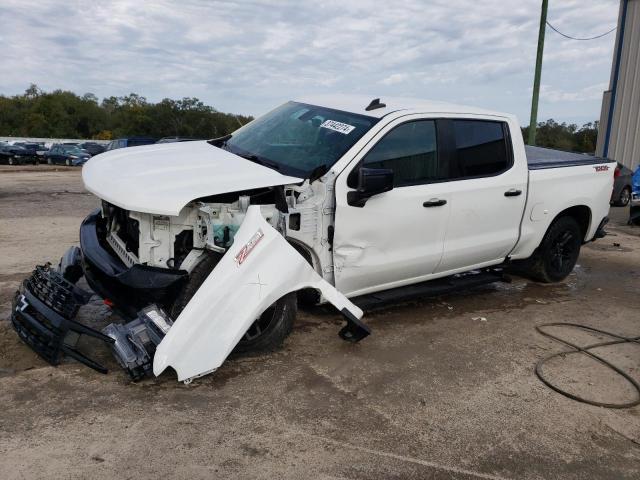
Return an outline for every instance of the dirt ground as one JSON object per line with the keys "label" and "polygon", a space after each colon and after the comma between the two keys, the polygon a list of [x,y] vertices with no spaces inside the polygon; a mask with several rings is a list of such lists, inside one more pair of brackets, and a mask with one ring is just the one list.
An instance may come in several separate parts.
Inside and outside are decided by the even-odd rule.
{"label": "dirt ground", "polygon": [[[97,355],[112,371],[103,376],[69,359],[57,368],[47,365],[19,340],[9,323],[12,293],[35,264],[57,260],[70,245],[76,244],[80,220],[97,205],[97,200],[83,190],[79,168],[0,167],[0,394],[0,479],[63,478],[309,478],[604,479],[640,478],[640,407],[622,410],[606,409],[575,402],[545,387],[533,374],[536,360],[565,348],[535,332],[535,325],[557,321],[577,322],[630,336],[640,336],[640,228],[624,227],[625,209],[612,209],[611,236],[585,246],[574,273],[562,284],[546,286],[515,277],[513,283],[488,286],[467,293],[401,304],[368,313],[365,318],[374,333],[358,345],[346,344],[336,335],[342,323],[339,314],[320,308],[300,313],[296,326],[280,352],[254,356],[235,356],[214,374],[184,385],[168,374],[134,384],[121,371],[104,346],[97,346]],[[559,385],[592,398],[612,402],[633,399],[634,392],[619,378],[594,361],[575,355],[551,362],[544,371]],[[640,344],[602,348],[598,352],[640,381]],[[98,299],[81,310],[80,320],[102,326],[115,319]],[[594,337],[559,328],[556,332],[583,344],[596,341]]]}

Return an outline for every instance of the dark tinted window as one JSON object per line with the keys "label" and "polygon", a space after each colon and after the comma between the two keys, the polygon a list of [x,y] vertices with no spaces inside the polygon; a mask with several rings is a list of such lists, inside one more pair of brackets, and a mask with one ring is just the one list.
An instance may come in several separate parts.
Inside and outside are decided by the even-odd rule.
{"label": "dark tinted window", "polygon": [[424,120],[405,123],[397,127],[390,132],[371,149],[364,158],[364,166],[368,168],[385,168],[394,170],[394,187],[426,183],[444,178],[442,170],[438,163],[435,120]]}
{"label": "dark tinted window", "polygon": [[456,154],[456,167],[452,173],[453,177],[489,176],[499,173],[510,167],[511,161],[502,122],[498,122],[475,120],[453,120]]}

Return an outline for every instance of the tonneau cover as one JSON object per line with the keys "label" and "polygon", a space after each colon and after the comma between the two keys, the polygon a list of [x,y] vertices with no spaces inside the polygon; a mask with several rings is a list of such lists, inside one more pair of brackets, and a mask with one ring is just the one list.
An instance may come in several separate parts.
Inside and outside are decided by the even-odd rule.
{"label": "tonneau cover", "polygon": [[537,169],[556,168],[572,166],[596,164],[609,163],[614,162],[612,160],[587,154],[562,151],[553,149],[533,146],[525,146],[526,153],[529,169]]}

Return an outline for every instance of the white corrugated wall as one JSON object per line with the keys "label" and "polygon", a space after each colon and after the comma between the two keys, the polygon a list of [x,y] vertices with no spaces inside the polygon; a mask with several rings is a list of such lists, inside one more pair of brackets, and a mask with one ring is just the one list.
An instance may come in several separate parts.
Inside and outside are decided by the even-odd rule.
{"label": "white corrugated wall", "polygon": [[[605,154],[609,157],[622,163],[630,168],[635,169],[640,163],[640,0],[626,0],[626,11],[624,31],[615,98],[615,103],[611,119],[609,119],[609,109],[611,92],[614,88],[615,71],[622,17],[625,0],[621,0],[620,16],[609,91],[605,92],[602,105],[601,120],[596,153],[600,155]],[[608,152],[604,152],[606,141],[607,125],[609,120],[612,121],[608,145]]]}

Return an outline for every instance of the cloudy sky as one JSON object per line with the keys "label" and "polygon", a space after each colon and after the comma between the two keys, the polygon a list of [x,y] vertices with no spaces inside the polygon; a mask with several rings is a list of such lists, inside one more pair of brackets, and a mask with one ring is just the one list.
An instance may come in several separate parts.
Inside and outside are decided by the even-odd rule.
{"label": "cloudy sky", "polygon": [[[258,115],[289,99],[316,93],[360,93],[375,96],[410,96],[461,103],[516,113],[523,125],[528,122],[539,17],[540,0],[332,0],[310,1],[289,0],[205,1],[142,1],[0,0],[0,94],[17,94],[34,82],[44,90],[67,89],[80,94],[91,92],[101,97],[137,92],[152,101],[193,95],[222,111]],[[539,117],[582,123],[599,118],[602,91],[608,87],[615,33],[591,42],[569,41],[547,28]],[[549,19],[554,26],[571,35],[584,37],[603,33],[616,25],[619,0],[550,0]]]}

